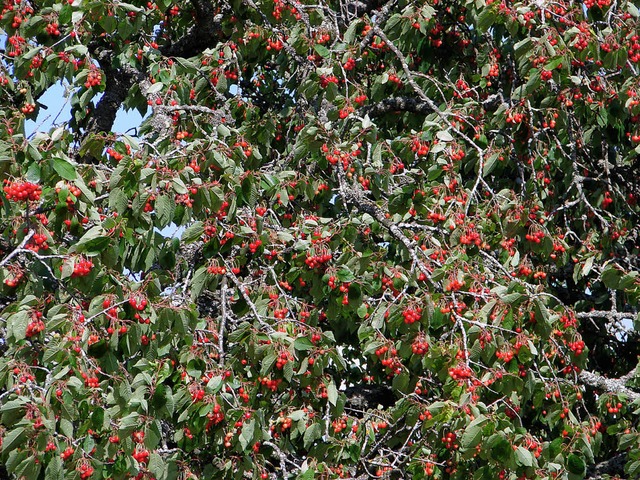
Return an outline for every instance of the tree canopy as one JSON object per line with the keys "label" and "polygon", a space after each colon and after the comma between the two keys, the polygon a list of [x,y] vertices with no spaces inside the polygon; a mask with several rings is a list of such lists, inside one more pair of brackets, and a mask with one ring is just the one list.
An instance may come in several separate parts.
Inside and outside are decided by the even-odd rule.
{"label": "tree canopy", "polygon": [[[0,349],[0,461],[10,479],[311,479],[352,478],[522,479],[637,478],[640,474],[639,320],[640,35],[637,2],[622,0],[465,0],[192,0],[186,1],[4,0],[0,20],[0,174],[4,183],[0,219]],[[40,97],[52,88],[65,92],[72,118],[51,117],[46,125],[29,123],[46,113]],[[136,110],[145,118],[127,132],[113,131],[117,112]]]}

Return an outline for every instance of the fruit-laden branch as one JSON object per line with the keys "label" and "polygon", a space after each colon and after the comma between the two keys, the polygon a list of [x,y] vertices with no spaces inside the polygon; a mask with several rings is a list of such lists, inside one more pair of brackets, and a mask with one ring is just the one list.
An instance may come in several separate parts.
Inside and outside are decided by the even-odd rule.
{"label": "fruit-laden branch", "polygon": [[272,326],[265,321],[258,311],[258,309],[249,296],[247,292],[246,286],[241,283],[240,281],[232,271],[231,266],[225,263],[226,269],[227,269],[226,276],[235,284],[238,291],[245,301],[251,310],[254,317],[265,331],[270,334],[276,333]]}
{"label": "fruit-laden branch", "polygon": [[363,196],[361,190],[354,188],[349,188],[346,184],[346,180],[342,171],[337,169],[338,176],[340,184],[340,190],[341,194],[346,201],[354,204],[358,210],[363,213],[367,213],[373,217],[391,233],[391,235],[401,242],[407,249],[413,261],[422,274],[428,279],[430,283],[436,287],[431,279],[431,273],[419,258],[414,247],[398,226],[387,218],[382,210]]}
{"label": "fruit-laden branch", "polygon": [[469,194],[465,209],[465,214],[467,213],[481,183],[483,184],[487,191],[493,194],[493,190],[483,178],[484,162],[484,149],[458,127],[451,122],[450,117],[450,113],[441,112],[436,104],[423,90],[418,84],[415,79],[415,73],[410,68],[405,56],[400,50],[386,35],[379,27],[375,26],[371,30],[381,38],[400,63],[407,78],[407,82],[420,99],[423,102],[430,107],[447,126],[450,131],[454,132],[478,153],[478,171],[475,183]]}

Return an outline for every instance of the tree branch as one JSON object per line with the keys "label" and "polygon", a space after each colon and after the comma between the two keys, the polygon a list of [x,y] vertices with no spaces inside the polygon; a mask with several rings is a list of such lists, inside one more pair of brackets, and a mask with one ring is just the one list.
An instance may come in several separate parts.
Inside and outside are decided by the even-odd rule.
{"label": "tree branch", "polygon": [[604,377],[595,372],[585,371],[580,372],[578,377],[581,382],[586,385],[603,390],[604,392],[617,395],[624,395],[633,401],[640,399],[640,393],[633,391],[627,387],[625,385],[628,376],[634,374],[635,368],[631,373],[619,378],[614,378],[612,379]]}
{"label": "tree branch", "polygon": [[587,470],[587,474],[586,479],[598,480],[603,479],[603,475],[608,475],[607,477],[615,475],[624,475],[624,467],[627,455],[626,453],[622,453],[603,461],[593,466],[590,466]]}
{"label": "tree branch", "polygon": [[35,230],[30,229],[23,239],[19,245],[0,262],[0,267],[5,265],[15,256],[24,251],[25,246],[33,236],[35,234]]}
{"label": "tree branch", "polygon": [[419,101],[415,98],[409,97],[391,97],[393,98],[388,98],[376,104],[363,108],[363,113],[373,117],[379,116],[389,112],[394,112],[399,111],[415,113],[423,115],[426,115],[434,111],[431,104]]}
{"label": "tree branch", "polygon": [[[110,132],[115,121],[116,115],[128,95],[129,91],[136,81],[140,81],[142,77],[142,72],[126,64],[120,68],[114,67],[112,63],[113,59],[111,50],[103,50],[98,52],[97,59],[106,76],[106,87],[103,95],[98,102],[87,123],[88,124],[82,138],[86,138],[93,133],[105,133]],[[84,159],[90,161],[95,159]]]}
{"label": "tree branch", "polygon": [[194,25],[189,29],[185,35],[180,38],[174,43],[169,43],[160,47],[160,51],[164,56],[177,57],[192,57],[213,46],[220,40],[222,31],[221,25],[224,17],[223,13],[216,13],[216,3],[209,0],[191,0],[196,12],[194,20]]}

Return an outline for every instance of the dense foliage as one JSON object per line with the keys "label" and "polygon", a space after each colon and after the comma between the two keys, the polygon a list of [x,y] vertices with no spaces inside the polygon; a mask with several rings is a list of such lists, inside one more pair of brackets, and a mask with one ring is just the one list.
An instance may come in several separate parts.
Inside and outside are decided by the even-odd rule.
{"label": "dense foliage", "polygon": [[[0,171],[3,181],[0,254],[2,356],[0,360],[0,461],[11,478],[39,479],[398,478],[504,479],[637,477],[640,473],[640,384],[636,374],[639,319],[640,37],[638,8],[630,1],[354,0],[102,1],[4,0],[0,21],[4,47],[0,60]],[[72,119],[50,117],[51,128],[26,128],[45,108],[38,99],[56,83],[72,106]],[[111,131],[120,107],[146,116],[129,134]]]}

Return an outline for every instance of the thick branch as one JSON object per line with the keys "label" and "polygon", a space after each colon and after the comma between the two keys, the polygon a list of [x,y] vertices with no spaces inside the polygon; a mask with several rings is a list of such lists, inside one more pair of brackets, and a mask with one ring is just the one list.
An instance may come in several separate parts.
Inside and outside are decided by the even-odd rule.
{"label": "thick branch", "polygon": [[624,467],[627,455],[626,453],[622,453],[588,468],[586,479],[591,479],[595,480],[602,479],[603,475],[611,476],[624,474]]}
{"label": "thick branch", "polygon": [[579,375],[580,381],[584,384],[601,390],[610,394],[617,394],[625,395],[629,400],[634,401],[640,398],[640,393],[635,392],[625,386],[627,380],[626,376],[619,378],[607,378],[593,372],[583,371]]}
{"label": "thick branch", "polygon": [[383,4],[383,2],[379,0],[367,0],[363,1],[355,0],[357,1],[348,2],[346,6],[349,14],[354,17],[361,17],[366,14],[368,14],[375,10],[379,9]]}
{"label": "thick branch", "polygon": [[142,72],[130,66],[126,65],[118,69],[112,65],[112,58],[113,52],[109,50],[104,50],[98,53],[97,58],[106,76],[106,85],[104,93],[90,117],[84,135],[85,139],[90,134],[110,132],[115,121],[116,115],[118,111],[127,97],[131,88],[135,82],[140,80],[142,76]]}
{"label": "thick branch", "polygon": [[200,53],[206,49],[215,45],[221,37],[222,30],[221,26],[224,15],[221,13],[216,13],[216,4],[208,0],[192,0],[196,12],[193,26],[188,30],[186,34],[173,43],[169,43],[159,48],[161,53],[166,56],[191,58]]}
{"label": "thick branch", "polygon": [[423,115],[426,115],[434,111],[431,105],[425,102],[419,102],[416,98],[408,97],[391,97],[393,98],[388,98],[376,104],[364,108],[363,113],[367,114],[371,117],[375,117],[390,112],[395,112],[399,111],[415,113]]}
{"label": "thick branch", "polygon": [[579,312],[574,315],[578,318],[606,318],[613,321],[617,321],[626,319],[631,320],[635,317],[635,313],[623,312],[607,311],[593,310],[595,311],[583,312]]}

